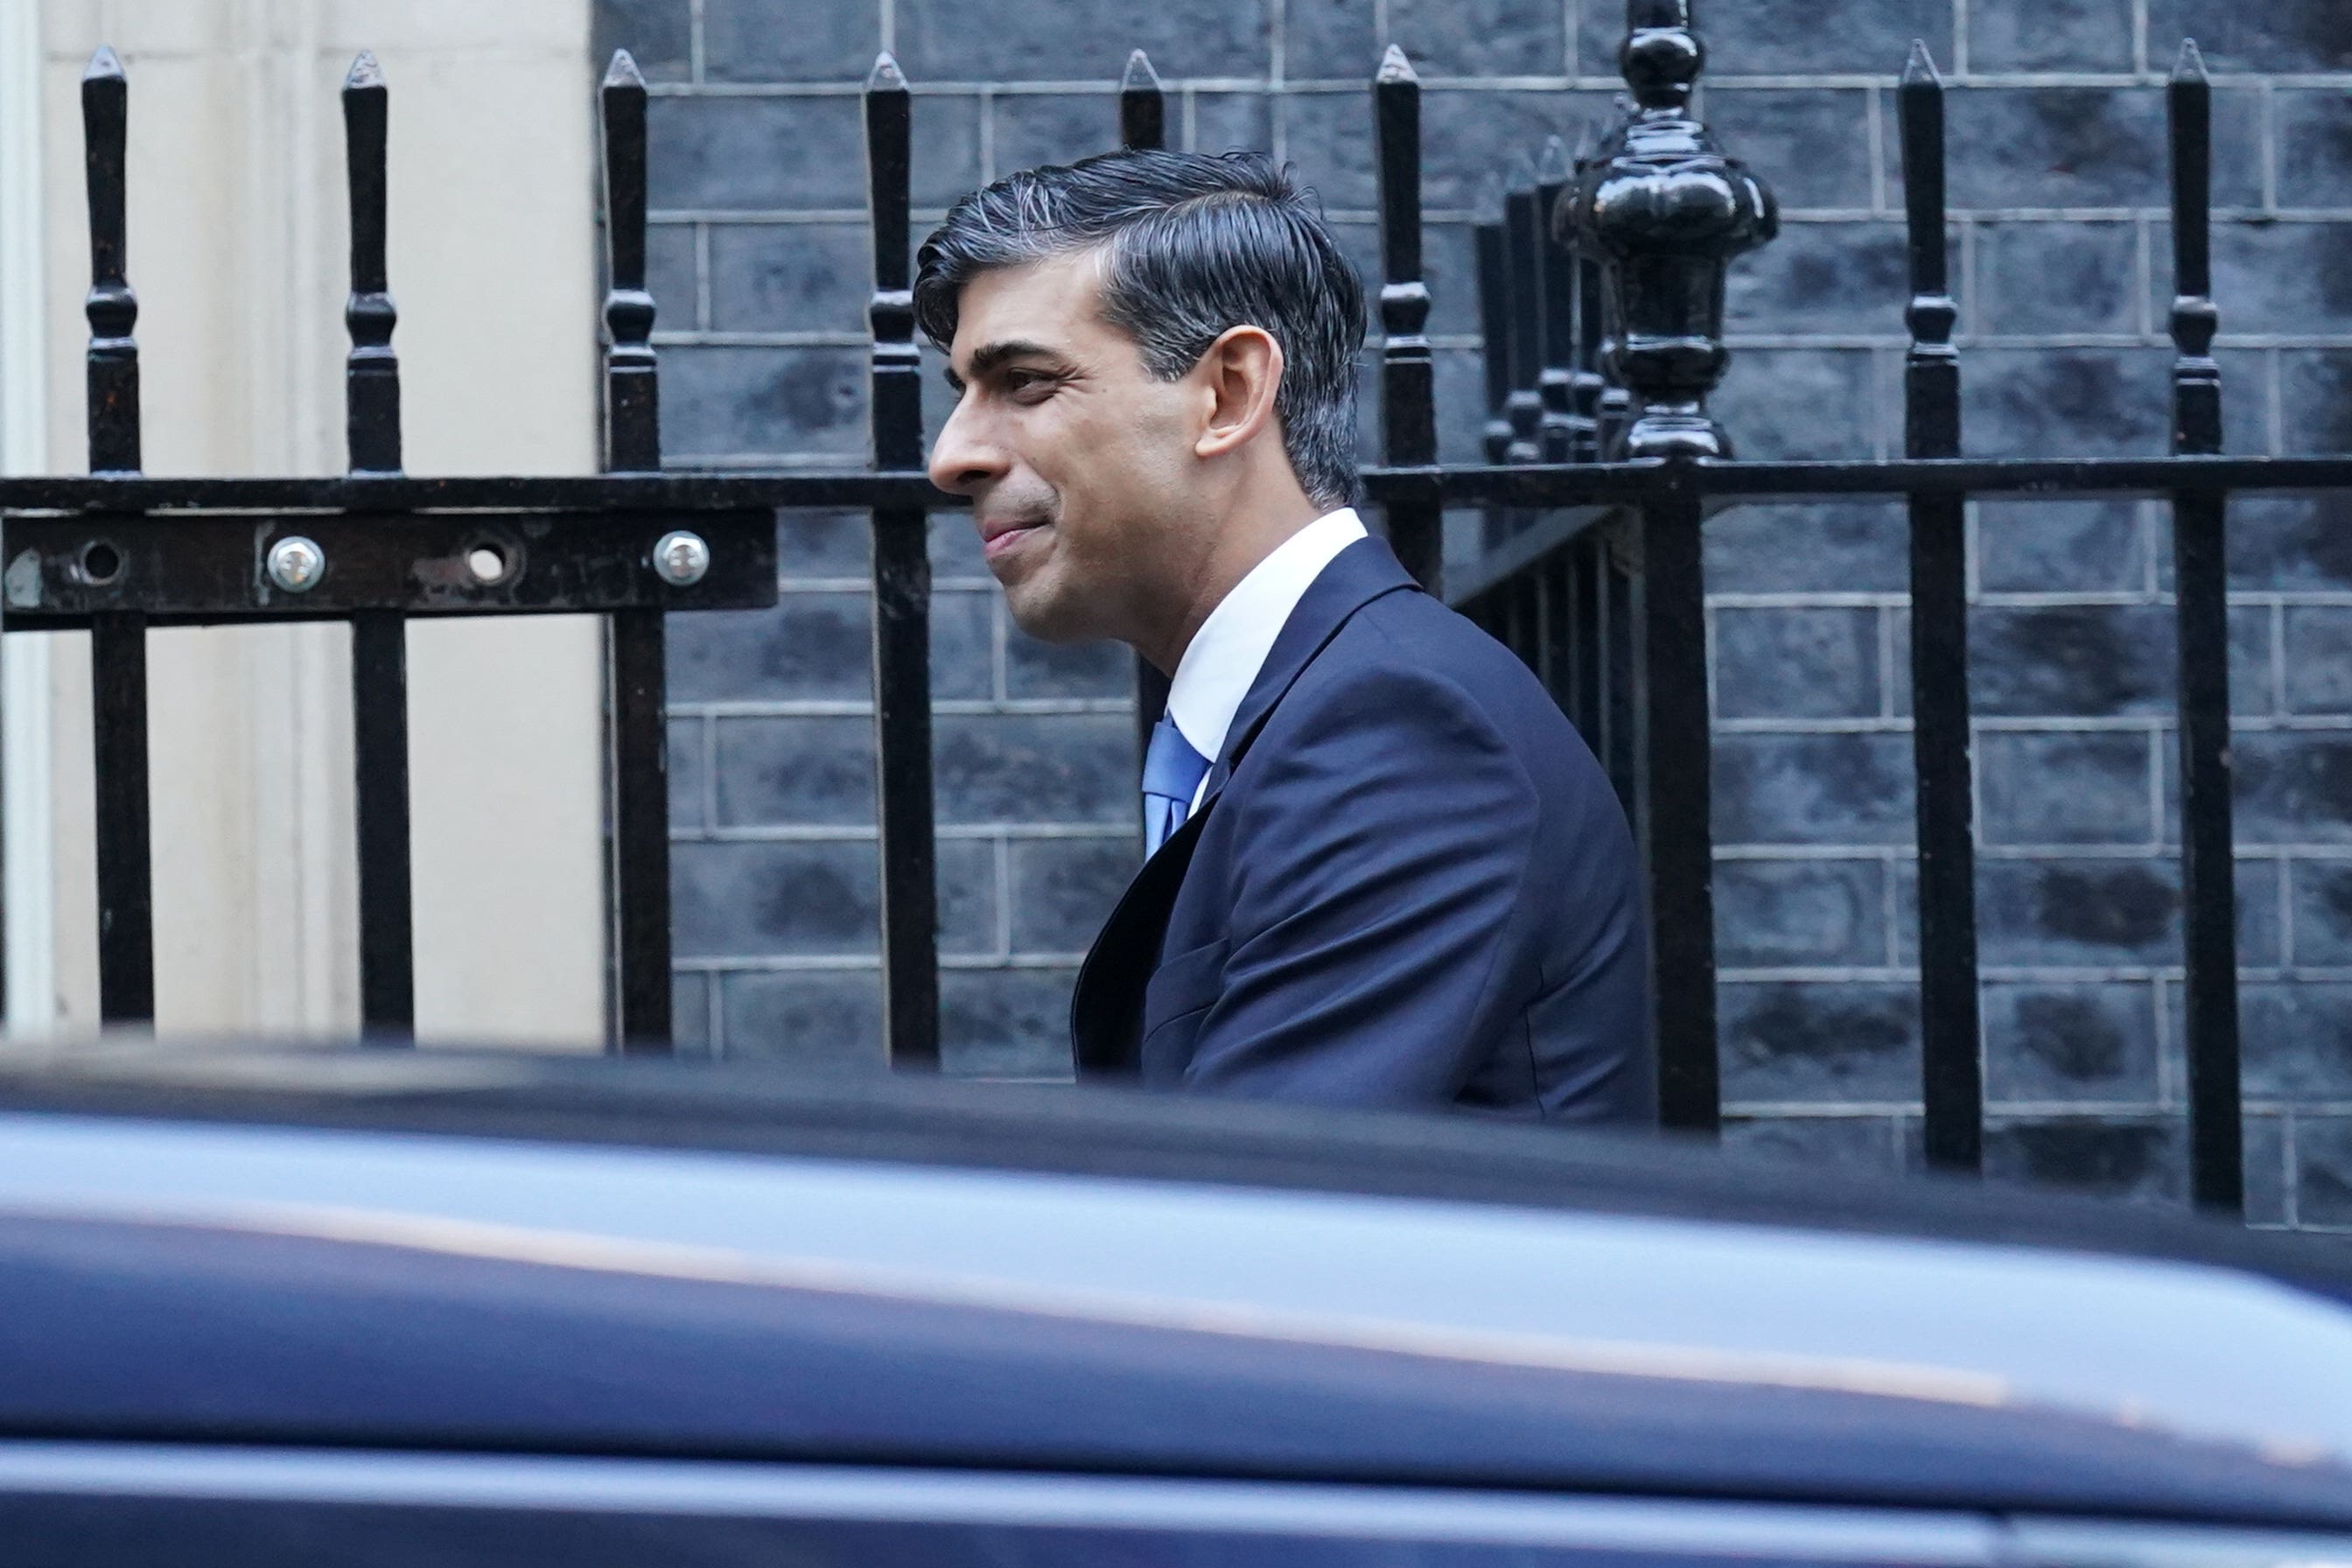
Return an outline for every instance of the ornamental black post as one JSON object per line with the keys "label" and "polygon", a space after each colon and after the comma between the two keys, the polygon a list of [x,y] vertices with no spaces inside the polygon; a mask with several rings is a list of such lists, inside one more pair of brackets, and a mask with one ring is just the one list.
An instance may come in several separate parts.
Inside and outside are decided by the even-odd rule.
{"label": "ornamental black post", "polygon": [[[138,610],[110,610],[90,617],[100,1019],[110,1025],[152,1022],[153,1012],[152,906],[147,714],[146,614]],[[127,82],[121,61],[109,47],[96,50],[80,83],[93,281],[85,300],[91,334],[87,353],[88,464],[92,474],[135,476],[142,467],[139,358],[133,332],[139,307],[126,277]],[[101,540],[85,549],[81,569],[94,580],[110,580],[127,569],[121,552]]]}
{"label": "ornamental black post", "polygon": [[[1165,146],[1166,104],[1163,89],[1143,49],[1133,50],[1122,77],[1118,96],[1120,145],[1126,150],[1163,150]],[[1153,731],[1165,710],[1171,678],[1139,655],[1135,656],[1137,742],[1139,772]]]}
{"label": "ornamental black post", "polygon": [[1686,0],[1631,0],[1620,63],[1637,107],[1585,168],[1561,219],[1601,261],[1609,317],[1604,359],[1638,404],[1614,456],[1669,460],[1670,479],[1642,508],[1637,816],[1650,872],[1654,1015],[1662,1122],[1672,1127],[1714,1130],[1720,1119],[1713,938],[1710,761],[1700,496],[1686,469],[1696,459],[1729,457],[1730,442],[1704,407],[1728,359],[1722,340],[1727,263],[1773,237],[1778,215],[1770,195],[1687,110],[1706,56]]}
{"label": "ornamental black post", "polygon": [[[625,1053],[667,1054],[673,1047],[666,687],[666,626],[660,607],[637,607],[613,612],[608,628],[612,801],[613,952],[615,972],[615,1048]],[[609,472],[652,472],[660,469],[657,364],[650,339],[656,307],[646,287],[646,89],[628,53],[616,50],[601,89],[608,282],[605,301],[604,468]]]}
{"label": "ornamental black post", "polygon": [[[1919,910],[1925,1156],[1936,1167],[1970,1172],[1982,1168],[1982,1093],[1974,886],[1963,496],[1948,493],[1909,497],[1912,660]],[[1906,316],[1913,339],[1906,361],[1906,456],[1912,458],[1951,458],[1960,455],[1960,367],[1951,340],[1958,313],[1948,290],[1946,226],[1946,166],[1942,86],[1924,42],[1915,44],[1896,94],[1906,201],[1912,297]]]}
{"label": "ornamental black post", "polygon": [[[1419,80],[1402,50],[1392,45],[1386,50],[1372,85],[1383,279],[1379,304],[1382,338],[1381,371],[1382,450],[1387,466],[1401,468],[1430,468],[1437,459],[1432,353],[1425,332],[1431,300],[1423,276]],[[1426,490],[1392,498],[1385,510],[1388,538],[1402,563],[1432,594],[1443,592],[1443,516],[1434,484]]]}
{"label": "ornamental black post", "polygon": [[1636,414],[1615,455],[1629,458],[1728,457],[1730,442],[1704,408],[1728,360],[1722,340],[1727,263],[1777,234],[1777,205],[1767,190],[1687,110],[1706,57],[1692,23],[1692,0],[1628,0],[1629,31],[1619,59],[1637,107],[1597,152],[1561,219],[1601,258],[1611,320],[1603,351],[1610,369],[1637,399]]}
{"label": "ornamental black post", "polygon": [[[397,610],[367,610],[352,616],[352,648],[359,923],[359,972],[362,1028],[391,1044],[414,1029],[413,925],[404,619]],[[346,374],[347,467],[354,474],[396,474],[402,469],[399,369],[391,341],[398,319],[386,269],[388,90],[374,56],[362,51],[352,63],[342,90],[351,226],[350,288],[345,314],[351,342]]]}
{"label": "ornamental black post", "polygon": [[[2179,675],[2180,803],[2186,932],[2185,998],[2191,1195],[2199,1205],[2239,1214],[2243,1208],[2242,1139],[2237,989],[2224,491],[2184,487],[2173,498]],[[2210,86],[2196,44],[2185,41],[2168,87],[2176,291],[2169,325],[2176,346],[2173,450],[2180,456],[2217,455],[2223,445],[2220,369],[2211,353],[2219,313],[2210,296]]]}
{"label": "ornamental black post", "polygon": [[[873,653],[879,815],[884,1026],[887,1058],[895,1068],[937,1071],[940,1060],[929,655],[930,577],[927,546],[928,514],[919,508],[876,508],[872,513]],[[880,55],[863,91],[875,285],[868,308],[871,334],[870,416],[873,462],[877,470],[923,469],[919,353],[916,343],[910,276],[910,98],[908,83],[891,56]]]}

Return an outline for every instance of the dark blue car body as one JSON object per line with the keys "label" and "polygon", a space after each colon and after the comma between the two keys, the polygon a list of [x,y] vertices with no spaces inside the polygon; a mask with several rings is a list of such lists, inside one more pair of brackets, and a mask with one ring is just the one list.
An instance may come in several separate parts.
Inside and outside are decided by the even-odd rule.
{"label": "dark blue car body", "polygon": [[1838,1180],[1685,1147],[1455,1118],[1379,1118],[1023,1086],[795,1079],[743,1069],[463,1054],[95,1049],[0,1065],[0,1562],[1177,1563],[2089,1563],[2352,1561],[2352,1275],[2336,1243],[1943,1183]]}

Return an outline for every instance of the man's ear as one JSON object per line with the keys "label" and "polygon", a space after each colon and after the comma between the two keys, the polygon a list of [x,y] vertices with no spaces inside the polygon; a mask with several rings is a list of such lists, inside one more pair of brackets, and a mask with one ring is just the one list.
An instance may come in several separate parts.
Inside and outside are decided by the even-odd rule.
{"label": "man's ear", "polygon": [[1205,405],[1204,425],[1195,443],[1195,456],[1212,458],[1241,448],[1276,421],[1276,395],[1285,365],[1282,347],[1262,328],[1241,324],[1224,331],[1205,351],[1192,373],[1200,384]]}

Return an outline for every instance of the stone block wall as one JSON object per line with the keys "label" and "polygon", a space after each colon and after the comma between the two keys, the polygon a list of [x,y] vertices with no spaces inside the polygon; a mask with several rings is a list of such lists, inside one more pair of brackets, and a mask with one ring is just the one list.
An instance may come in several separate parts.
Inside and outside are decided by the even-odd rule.
{"label": "stone block wall", "polygon": [[[1967,450],[1979,456],[2156,454],[2168,441],[2169,265],[2162,80],[2179,37],[2195,35],[2216,75],[2217,272],[2230,450],[2252,454],[2352,450],[2352,41],[2335,0],[1700,0],[1711,59],[1701,111],[1780,193],[1784,235],[1734,274],[1733,368],[1716,406],[1748,457],[1875,456],[1899,451],[1904,264],[1892,83],[1913,37],[1925,37],[1948,77]],[[684,466],[856,462],[864,453],[865,237],[856,88],[879,47],[892,48],[915,87],[918,232],[976,182],[1113,144],[1116,77],[1130,47],[1146,47],[1171,90],[1173,145],[1264,148],[1297,165],[1368,272],[1376,255],[1367,76],[1386,42],[1403,45],[1424,77],[1426,210],[1444,457],[1474,460],[1482,410],[1469,226],[1481,180],[1510,154],[1609,112],[1623,6],[1605,0],[599,0],[601,44],[629,46],[653,81],[654,251],[669,460]],[[2155,1196],[2184,1187],[2168,521],[2159,505],[1982,503],[1970,515],[1987,1072],[1995,1168]],[[1917,1047],[1904,528],[1892,507],[1748,507],[1709,524],[1724,1067],[1733,1139],[1878,1165],[1916,1159]],[[862,518],[788,521],[783,605],[770,616],[689,618],[673,633],[680,1037],[726,1054],[866,1055],[877,1050],[876,874]],[[2263,1222],[2352,1226],[2352,500],[2239,500],[2231,533],[2250,1202]],[[1128,659],[1118,650],[1044,648],[1012,629],[959,517],[934,524],[943,1005],[950,1070],[1049,1075],[1064,1069],[1063,1014],[1076,959],[1136,860]]]}

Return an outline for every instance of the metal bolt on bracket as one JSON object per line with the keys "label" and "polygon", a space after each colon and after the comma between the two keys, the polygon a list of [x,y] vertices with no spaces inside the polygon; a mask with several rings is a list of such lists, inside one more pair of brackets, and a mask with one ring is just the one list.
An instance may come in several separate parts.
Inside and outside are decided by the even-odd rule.
{"label": "metal bolt on bracket", "polygon": [[269,548],[266,563],[268,576],[277,586],[289,593],[304,594],[317,585],[323,574],[325,557],[322,548],[310,538],[297,535],[280,539]]}
{"label": "metal bolt on bracket", "polygon": [[655,570],[664,581],[675,586],[689,586],[698,582],[708,574],[711,562],[710,551],[705,540],[691,531],[673,531],[658,540],[653,553]]}

